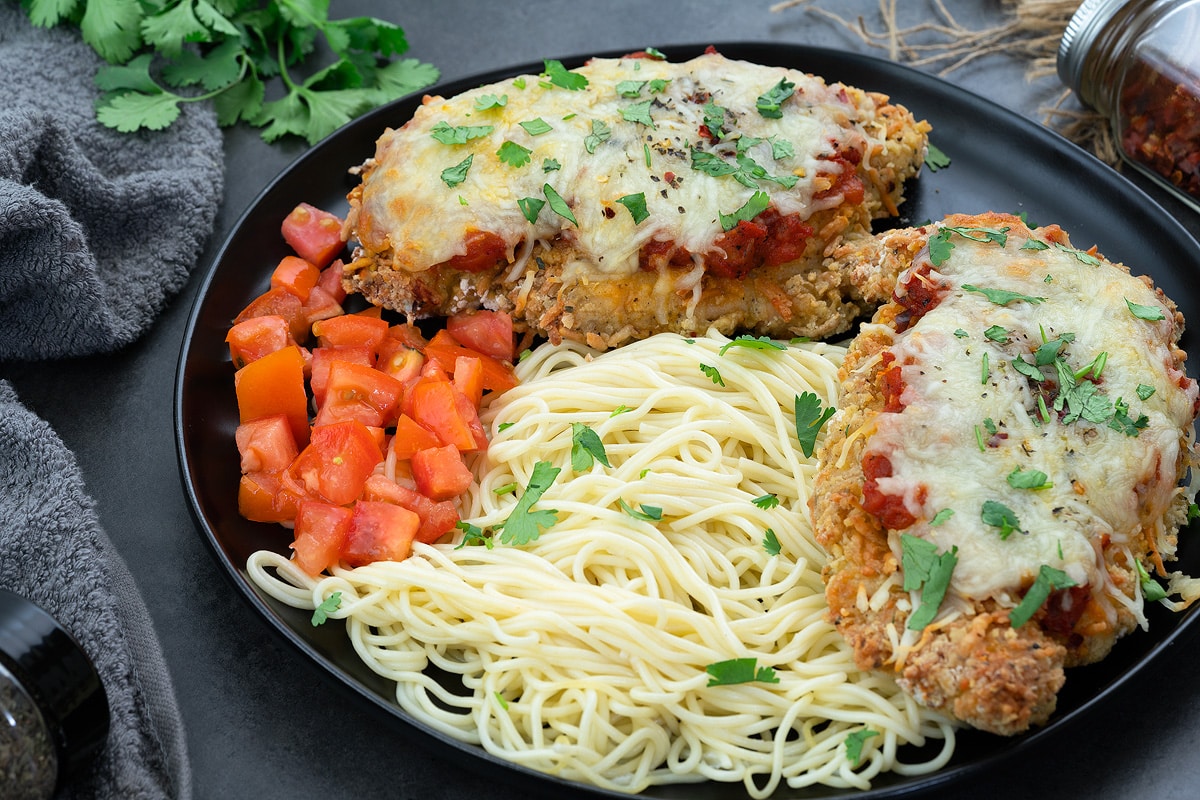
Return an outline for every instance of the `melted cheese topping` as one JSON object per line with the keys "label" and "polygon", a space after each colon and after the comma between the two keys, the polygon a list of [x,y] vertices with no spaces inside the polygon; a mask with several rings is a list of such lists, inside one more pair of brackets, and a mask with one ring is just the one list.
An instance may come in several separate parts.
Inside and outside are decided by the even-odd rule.
{"label": "melted cheese topping", "polygon": [[[371,222],[358,231],[364,247],[377,253],[392,248],[392,266],[413,272],[427,269],[465,252],[464,236],[475,229],[500,235],[512,252],[521,241],[572,237],[578,259],[565,273],[618,277],[636,272],[640,247],[652,240],[670,241],[695,253],[707,253],[723,230],[719,215],[737,212],[759,190],[767,192],[779,213],[807,217],[820,208],[840,205],[841,195],[817,197],[836,178],[841,162],[826,160],[839,152],[867,151],[868,136],[858,119],[869,119],[875,104],[866,94],[793,70],[760,66],[709,53],[682,64],[644,58],[597,59],[574,71],[587,79],[586,87],[572,91],[533,75],[485,86],[448,99],[431,98],[403,128],[387,131],[380,140],[375,167],[363,185],[362,207]],[[797,181],[789,189],[759,174],[742,182],[732,175],[713,176],[692,167],[692,148],[717,155],[727,164],[736,164],[740,138],[745,155],[771,177]],[[531,225],[517,202],[526,197],[545,202],[547,183],[568,203],[577,225],[545,206]],[[761,115],[757,100],[784,79],[796,85],[777,119]],[[490,132],[461,144],[447,145],[431,136],[437,126],[491,126]],[[729,136],[716,143],[700,134],[709,102],[726,110],[723,128]],[[509,142],[530,150],[528,163],[518,166],[502,161],[497,152]],[[648,217],[639,223],[618,199],[643,193]],[[451,187],[439,176],[471,156],[465,180]],[[503,106],[480,110],[491,96],[507,98]],[[520,123],[543,122],[550,130],[535,133]],[[592,134],[603,125],[610,134],[600,142]]]}
{"label": "melted cheese topping", "polygon": [[[930,279],[950,286],[940,303],[896,337],[892,350],[903,376],[902,413],[881,413],[867,451],[887,455],[895,476],[878,481],[881,492],[901,498],[918,522],[905,532],[933,541],[940,551],[959,549],[949,594],[1016,604],[1043,564],[1065,571],[1075,583],[1113,593],[1102,552],[1107,539],[1118,548],[1163,515],[1176,489],[1178,459],[1192,421],[1196,387],[1176,370],[1169,344],[1175,336],[1173,315],[1146,283],[1113,266],[1068,248],[1026,249],[1023,236],[1009,235],[1005,244],[974,242],[953,234],[951,256],[930,272]],[[1041,368],[1046,380],[1037,384],[1013,366],[1017,357],[1034,364],[1036,350],[1048,340],[1073,338],[1057,354],[1073,373],[1107,355],[1096,388],[1095,411],[1069,422],[1070,404],[1056,411],[1057,371],[1052,363]],[[1001,528],[983,521],[986,501],[1000,502],[1014,513],[1019,528],[1003,538]],[[1012,488],[1007,477],[1016,470],[1044,472],[1051,486],[1037,489]],[[1135,437],[1108,424],[1118,403],[1127,403],[1129,420],[1146,419]],[[1041,301],[1017,299],[1001,305],[967,286],[1016,292]],[[1127,301],[1162,312],[1161,321],[1143,320],[1130,311]],[[916,270],[929,265],[928,250],[913,263]],[[930,525],[940,510],[954,513],[938,525]],[[892,532],[893,547],[899,557],[899,532]],[[1042,392],[1049,420],[1038,405]],[[1077,384],[1092,383],[1090,371]]]}

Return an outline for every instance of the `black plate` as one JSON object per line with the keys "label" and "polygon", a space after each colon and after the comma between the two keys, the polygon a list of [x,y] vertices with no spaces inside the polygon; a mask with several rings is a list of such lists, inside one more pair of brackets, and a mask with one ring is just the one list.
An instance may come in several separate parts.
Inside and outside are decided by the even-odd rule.
{"label": "black plate", "polygon": [[[244,568],[248,555],[261,548],[285,552],[291,537],[278,526],[246,522],[237,513],[238,458],[232,436],[238,420],[229,355],[223,340],[232,318],[268,284],[270,271],[287,250],[279,234],[280,221],[300,200],[344,214],[345,196],[355,182],[346,170],[374,154],[374,141],[386,126],[399,126],[413,114],[421,99],[415,95],[381,108],[349,124],[301,156],[257,197],[216,255],[190,315],[179,362],[175,398],[176,435],[182,478],[197,524],[232,582],[270,625],[337,680],[407,730],[527,776],[549,788],[572,788],[582,795],[621,796],[539,775],[428,729],[398,709],[391,686],[362,665],[339,626],[311,627],[308,616],[264,596],[248,581]],[[932,140],[953,159],[950,168],[925,173],[910,185],[900,224],[916,224],[952,213],[1026,212],[1032,224],[1060,223],[1081,249],[1096,244],[1106,256],[1149,273],[1190,319],[1200,319],[1200,247],[1178,223],[1129,181],[1055,134],[987,100],[915,70],[862,55],[792,45],[731,43],[717,46],[725,56],[803,70],[869,90],[883,92],[933,124]],[[774,798],[893,797],[962,777],[984,765],[1043,744],[1161,652],[1196,616],[1196,609],[1176,616],[1156,605],[1150,609],[1150,632],[1133,632],[1100,664],[1070,671],[1055,715],[1046,727],[1021,737],[1004,739],[972,731],[962,732],[953,762],[936,775],[914,778],[882,775],[868,793],[819,788],[798,791],[781,788]],[[745,798],[741,784],[653,788],[643,796],[667,798]],[[442,85],[435,91],[448,96],[517,74],[540,72],[537,62]],[[1196,575],[1200,546],[1182,547],[1182,568]],[[671,60],[690,58],[703,50],[699,47],[663,48]],[[568,67],[580,64],[584,58],[563,58]],[[1197,349],[1186,335],[1183,347],[1190,352]]]}

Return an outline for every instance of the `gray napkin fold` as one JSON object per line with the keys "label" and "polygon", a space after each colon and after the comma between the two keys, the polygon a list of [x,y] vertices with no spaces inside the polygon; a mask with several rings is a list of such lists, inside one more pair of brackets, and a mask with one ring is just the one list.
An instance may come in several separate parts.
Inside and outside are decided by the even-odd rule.
{"label": "gray napkin fold", "polygon": [[[180,119],[166,131],[123,135],[95,122],[93,74],[102,62],[72,29],[35,29],[12,0],[0,0],[0,74],[5,82],[0,112],[0,363],[105,353],[121,348],[145,333],[170,299],[182,288],[212,231],[223,187],[222,139],[210,104],[186,104]],[[72,800],[186,800],[192,796],[185,738],[171,680],[147,611],[128,568],[106,536],[75,459],[48,425],[22,406],[11,385],[0,380],[0,585],[37,602],[73,633],[96,664],[108,696],[112,722],[106,748],[90,768],[72,778],[56,797]]]}

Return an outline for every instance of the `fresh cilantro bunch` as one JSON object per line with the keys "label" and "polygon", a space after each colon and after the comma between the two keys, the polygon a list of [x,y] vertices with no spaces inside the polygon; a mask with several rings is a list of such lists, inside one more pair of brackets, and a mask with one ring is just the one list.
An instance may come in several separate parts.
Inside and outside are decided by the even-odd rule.
{"label": "fresh cilantro bunch", "polygon": [[[179,116],[181,103],[213,100],[222,128],[242,121],[259,128],[268,143],[293,134],[313,143],[370,109],[433,83],[440,76],[436,68],[413,59],[395,59],[409,48],[403,30],[393,23],[367,17],[330,20],[328,0],[21,0],[32,23],[45,28],[67,23],[79,27],[83,38],[109,65],[98,70],[95,81],[104,94],[95,105],[98,121],[123,132],[165,129]],[[333,60],[322,67],[308,64],[322,38]],[[307,78],[294,75],[302,66]]]}

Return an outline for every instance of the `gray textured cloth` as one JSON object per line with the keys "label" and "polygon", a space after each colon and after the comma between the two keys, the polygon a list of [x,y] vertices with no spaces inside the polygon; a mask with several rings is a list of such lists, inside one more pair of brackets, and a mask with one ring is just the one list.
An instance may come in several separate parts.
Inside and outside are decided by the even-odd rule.
{"label": "gray textured cloth", "polygon": [[[0,70],[5,86],[0,111],[0,363],[86,355],[118,350],[143,334],[186,281],[212,231],[223,186],[222,141],[211,105],[187,104],[179,121],[167,131],[129,135],[102,128],[94,119],[94,72],[102,62],[72,29],[35,29],[12,0],[0,0]],[[57,797],[72,800],[185,800],[192,795],[185,739],[172,683],[147,611],[127,567],[105,534],[75,459],[48,425],[22,406],[9,383],[0,380],[0,585],[39,603],[73,633],[97,665],[108,696],[112,722],[106,748],[93,764],[61,787]]]}

